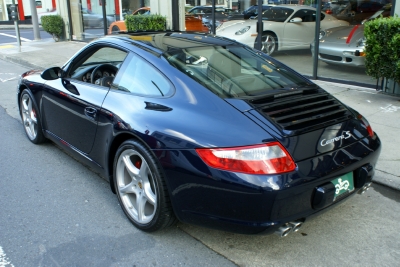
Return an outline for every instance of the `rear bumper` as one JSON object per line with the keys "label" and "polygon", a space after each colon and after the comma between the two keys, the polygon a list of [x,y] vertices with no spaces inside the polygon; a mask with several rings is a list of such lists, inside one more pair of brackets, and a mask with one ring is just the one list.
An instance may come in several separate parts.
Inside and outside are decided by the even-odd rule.
{"label": "rear bumper", "polygon": [[[160,159],[167,173],[167,183],[176,216],[184,222],[226,231],[250,234],[262,233],[267,234],[275,231],[281,226],[294,221],[304,222],[308,218],[334,206],[361,190],[363,186],[371,182],[375,171],[375,166],[381,150],[381,143],[377,135],[375,139],[365,138],[338,150],[298,162],[296,171],[282,175],[250,175],[228,172],[212,169],[195,160],[195,154],[188,151],[175,151],[169,161],[168,166]],[[355,190],[334,201],[329,187],[330,181],[349,172],[353,173]],[[318,189],[327,187],[325,193],[318,193]],[[173,159],[177,155],[179,159]]]}

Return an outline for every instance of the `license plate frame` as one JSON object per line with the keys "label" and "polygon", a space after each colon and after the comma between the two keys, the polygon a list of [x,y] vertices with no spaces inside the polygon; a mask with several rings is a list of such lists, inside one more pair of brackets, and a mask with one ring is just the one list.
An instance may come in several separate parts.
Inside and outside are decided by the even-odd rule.
{"label": "license plate frame", "polygon": [[349,172],[349,173],[343,175],[332,180],[331,181],[332,185],[333,183],[335,187],[335,193],[333,201],[334,201],[339,197],[344,194],[353,192],[355,188],[354,187],[354,183],[353,172]]}

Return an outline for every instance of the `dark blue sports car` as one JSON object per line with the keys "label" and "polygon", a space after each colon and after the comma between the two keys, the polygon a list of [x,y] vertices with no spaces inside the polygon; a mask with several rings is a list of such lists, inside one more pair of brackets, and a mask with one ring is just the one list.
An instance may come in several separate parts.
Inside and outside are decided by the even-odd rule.
{"label": "dark blue sports car", "polygon": [[333,206],[357,192],[363,192],[371,183],[381,146],[379,138],[372,130],[366,119],[315,84],[269,56],[229,39],[198,33],[165,32],[161,33],[131,34],[104,37],[88,44],[62,67],[23,73],[18,86],[18,103],[25,131],[30,141],[37,144],[49,139],[109,181],[113,192],[117,194],[121,207],[131,222],[142,231],[154,231],[173,224],[177,219],[183,222],[241,233],[264,233],[277,232],[283,236],[298,230],[308,217]]}

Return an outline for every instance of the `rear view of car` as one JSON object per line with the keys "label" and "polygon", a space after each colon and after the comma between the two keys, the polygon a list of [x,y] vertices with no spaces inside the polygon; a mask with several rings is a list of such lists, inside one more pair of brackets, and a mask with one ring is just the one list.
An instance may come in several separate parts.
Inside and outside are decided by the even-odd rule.
{"label": "rear view of car", "polygon": [[380,140],[364,117],[309,80],[269,56],[229,39],[203,33],[171,32],[115,35],[97,39],[78,52],[63,68],[55,67],[42,71],[25,72],[21,77],[17,91],[18,103],[25,133],[31,142],[37,144],[48,138],[107,179],[128,219],[139,229],[150,232],[169,226],[177,219],[184,222],[227,231],[250,234],[277,232],[281,237],[296,232],[309,217],[334,206],[356,193],[361,193],[370,186],[381,148]]}

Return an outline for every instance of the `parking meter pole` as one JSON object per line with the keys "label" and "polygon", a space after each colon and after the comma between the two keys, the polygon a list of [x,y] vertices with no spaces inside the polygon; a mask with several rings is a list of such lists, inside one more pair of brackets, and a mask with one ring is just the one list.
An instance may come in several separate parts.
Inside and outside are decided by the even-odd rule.
{"label": "parking meter pole", "polygon": [[10,6],[11,12],[11,17],[14,21],[15,28],[17,40],[18,52],[21,52],[21,42],[19,29],[18,20],[18,13],[17,8],[15,4],[15,0],[12,0],[12,5]]}
{"label": "parking meter pole", "polygon": [[15,29],[16,33],[17,41],[18,52],[21,52],[21,42],[19,29],[18,20],[16,20],[14,21]]}
{"label": "parking meter pole", "polygon": [[313,73],[312,77],[313,79],[317,79],[318,63],[319,42],[319,38],[321,21],[321,5],[320,1],[317,1],[318,5],[317,4],[316,17],[315,32],[314,43],[314,47],[313,56],[314,54],[313,63]]}
{"label": "parking meter pole", "polygon": [[39,26],[38,22],[38,18],[36,6],[36,1],[34,0],[30,0],[31,11],[32,27],[33,25],[34,38],[35,40],[39,40],[41,39],[40,34]]}

